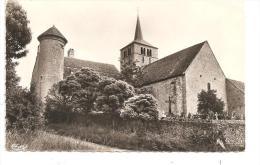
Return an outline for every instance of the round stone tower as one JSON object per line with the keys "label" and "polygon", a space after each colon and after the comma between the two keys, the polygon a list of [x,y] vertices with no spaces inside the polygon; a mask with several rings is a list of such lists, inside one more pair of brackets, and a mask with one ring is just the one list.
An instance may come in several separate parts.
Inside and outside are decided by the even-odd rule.
{"label": "round stone tower", "polygon": [[40,97],[42,101],[46,100],[44,99],[48,93],[49,89],[53,86],[53,84],[63,79],[64,63],[64,47],[67,43],[67,39],[63,36],[55,26],[53,26],[39,36],[38,39],[40,43],[38,47],[38,51],[36,61],[33,72],[31,86],[33,85],[34,89],[34,90],[39,97]]}

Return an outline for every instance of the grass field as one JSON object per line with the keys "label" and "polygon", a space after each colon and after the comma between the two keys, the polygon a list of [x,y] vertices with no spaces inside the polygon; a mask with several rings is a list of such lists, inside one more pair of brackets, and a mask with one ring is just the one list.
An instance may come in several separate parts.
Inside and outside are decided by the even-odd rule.
{"label": "grass field", "polygon": [[84,141],[70,137],[67,137],[54,134],[49,132],[42,131],[39,131],[35,132],[31,132],[20,134],[22,133],[14,132],[7,132],[6,139],[6,147],[7,151],[96,151],[125,151],[120,149],[119,149],[96,144]]}

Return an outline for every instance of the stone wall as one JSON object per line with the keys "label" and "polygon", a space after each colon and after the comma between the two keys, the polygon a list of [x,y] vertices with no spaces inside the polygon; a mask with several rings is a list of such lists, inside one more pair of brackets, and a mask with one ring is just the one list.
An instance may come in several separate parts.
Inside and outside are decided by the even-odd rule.
{"label": "stone wall", "polygon": [[40,96],[43,101],[49,90],[52,86],[55,83],[63,79],[64,55],[64,49],[65,43],[60,40],[53,38],[46,38],[42,40],[41,39],[37,55],[37,59],[34,67],[31,84],[34,85],[35,91],[36,92],[38,96]]}
{"label": "stone wall", "polygon": [[158,101],[158,105],[160,114],[160,116],[166,115],[169,113],[169,96],[173,103],[171,103],[171,111],[174,115],[175,114],[181,115],[182,112],[186,113],[186,101],[185,96],[186,98],[185,87],[185,80],[184,76],[178,76],[180,77],[171,78],[167,80],[161,81],[144,87],[152,88],[153,94]]}
{"label": "stone wall", "polygon": [[229,115],[230,115],[234,117],[236,116],[240,118],[243,118],[245,114],[245,107],[244,92],[243,92],[237,88],[228,80],[226,80],[226,85],[227,97],[228,109]]}
{"label": "stone wall", "polygon": [[[121,63],[121,67],[124,64],[128,64],[134,62],[136,62],[137,66],[144,66],[149,64],[157,60],[158,58],[158,49],[156,48],[144,45],[135,43],[133,43],[127,46],[122,49],[121,50],[120,59]],[[147,49],[145,50],[150,49],[152,51],[152,55],[151,57],[147,56],[147,52],[147,50],[145,55],[143,55],[141,54],[141,47]],[[127,55],[125,57],[124,53],[125,51]],[[130,48],[130,54],[128,53],[129,51]],[[144,56],[144,60],[143,62],[143,58]]]}
{"label": "stone wall", "polygon": [[224,109],[226,112],[227,108],[227,104],[226,87],[225,76],[214,55],[208,44],[209,43],[205,43],[201,49],[199,53],[192,62],[188,68],[185,73],[186,81],[186,92],[187,112],[190,113],[195,114],[197,113],[198,95],[201,91],[202,89],[207,90],[209,84],[211,89],[213,89],[217,91],[217,97],[222,99],[224,101],[225,105]]}
{"label": "stone wall", "polygon": [[[137,141],[141,139],[146,141],[140,141],[140,145],[149,143],[150,145],[147,145],[146,149],[151,149],[151,145],[155,143],[159,150],[167,150],[168,144],[174,148],[178,148],[178,151],[243,151],[245,148],[245,122],[242,120],[238,121],[230,120],[217,120],[208,122],[201,120],[172,121],[167,121],[163,120],[155,121],[128,120],[118,119],[112,119],[108,116],[91,116],[85,117],[81,115],[74,119],[75,122],[85,126],[92,126],[96,129],[101,128],[107,131],[119,132],[121,134],[126,134],[130,137],[136,134],[140,137],[134,140],[138,140]],[[216,143],[217,139],[221,139],[224,143],[226,149],[221,148],[219,144]],[[120,143],[116,139],[111,139],[114,144]],[[133,149],[140,149],[138,147]],[[146,137],[144,139],[141,137]],[[123,141],[126,143],[128,141]]]}

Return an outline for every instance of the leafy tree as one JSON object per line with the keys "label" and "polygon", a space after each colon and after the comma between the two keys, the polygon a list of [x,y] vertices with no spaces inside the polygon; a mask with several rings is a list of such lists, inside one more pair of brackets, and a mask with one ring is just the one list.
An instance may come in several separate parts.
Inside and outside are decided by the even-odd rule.
{"label": "leafy tree", "polygon": [[209,91],[202,90],[198,95],[198,113],[204,116],[202,117],[205,118],[207,116],[211,116],[211,117],[216,113],[220,115],[223,114],[224,104],[224,103],[221,99],[217,98],[216,92],[218,91],[214,90],[207,90]]}
{"label": "leafy tree", "polygon": [[136,63],[132,63],[130,64],[126,64],[122,65],[121,72],[121,80],[122,80],[134,86],[135,87],[140,87],[142,84],[143,72],[142,68],[136,65]]}
{"label": "leafy tree", "polygon": [[6,122],[7,129],[14,128],[23,130],[36,128],[39,124],[40,116],[40,111],[41,103],[38,99],[32,92],[22,88],[23,87],[18,86],[20,79],[17,75],[15,68],[18,64],[18,61],[13,61],[26,56],[28,50],[26,50],[26,46],[31,40],[31,31],[29,27],[29,21],[27,17],[26,11],[16,2],[12,1],[8,1],[6,7],[6,70]]}
{"label": "leafy tree", "polygon": [[[65,120],[69,120],[65,114],[76,112],[82,114],[86,114],[93,110],[95,101],[98,94],[98,85],[101,78],[99,74],[91,69],[87,68],[82,68],[81,70],[54,85],[51,90],[50,90],[46,99],[46,111],[45,115],[48,120],[55,120],[59,118],[63,118]],[[56,119],[55,115],[61,116]],[[62,115],[63,113],[63,117],[61,117]]]}
{"label": "leafy tree", "polygon": [[123,118],[137,119],[148,120],[157,120],[159,115],[157,101],[151,94],[142,94],[129,98],[126,102],[125,100],[125,105],[120,115]]}
{"label": "leafy tree", "polygon": [[8,1],[6,8],[6,57],[9,58],[20,58],[26,56],[28,50],[25,49],[26,45],[31,42],[31,31],[28,25],[29,24],[29,20],[27,19],[27,15],[25,10],[23,10],[21,6],[16,2],[12,1]]}
{"label": "leafy tree", "polygon": [[96,109],[99,110],[100,110],[106,113],[114,115],[119,115],[119,112],[122,107],[123,107],[124,101],[133,96],[134,96],[134,87],[123,81],[119,80],[115,80],[115,79],[107,77],[100,81],[99,86],[100,95],[97,97],[96,104]]}

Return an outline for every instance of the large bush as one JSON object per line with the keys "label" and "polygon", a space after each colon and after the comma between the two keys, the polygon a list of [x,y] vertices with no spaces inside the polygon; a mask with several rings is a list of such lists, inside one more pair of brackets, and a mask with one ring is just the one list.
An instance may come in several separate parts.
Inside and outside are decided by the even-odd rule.
{"label": "large bush", "polygon": [[131,119],[154,120],[156,120],[158,119],[159,111],[158,113],[157,100],[150,94],[141,94],[130,98],[125,102],[125,105],[120,115],[122,118]]}
{"label": "large bush", "polygon": [[50,121],[57,121],[59,120],[64,121],[68,121],[72,113],[88,114],[94,107],[94,103],[98,94],[98,85],[101,78],[99,74],[91,69],[87,68],[82,68],[81,70],[54,85],[51,90],[50,90],[46,99],[46,110],[45,114],[46,118]]}
{"label": "large bush", "polygon": [[134,87],[125,82],[120,80],[116,80],[112,78],[104,78],[104,79],[100,81],[99,86],[100,95],[97,97],[96,104],[96,110],[102,111],[105,113],[116,115],[119,115],[120,109],[123,107],[124,101],[133,96],[134,96]]}
{"label": "large bush", "polygon": [[6,126],[7,130],[12,129],[20,130],[21,131],[34,130],[35,128],[39,128],[43,122],[41,116],[41,111],[42,113],[41,107],[41,103],[39,99],[31,92],[26,89],[19,88],[17,87],[15,91],[12,91],[12,93],[6,96]]}
{"label": "large bush", "polygon": [[79,114],[86,115],[93,111],[99,111],[103,112],[107,114],[115,115],[119,115],[119,111],[123,106],[123,102],[134,95],[134,87],[123,81],[101,76],[96,72],[88,68],[84,68],[79,71],[54,85],[50,91],[46,99],[46,118],[50,121],[57,121],[64,122],[71,120],[72,116],[77,113]]}

